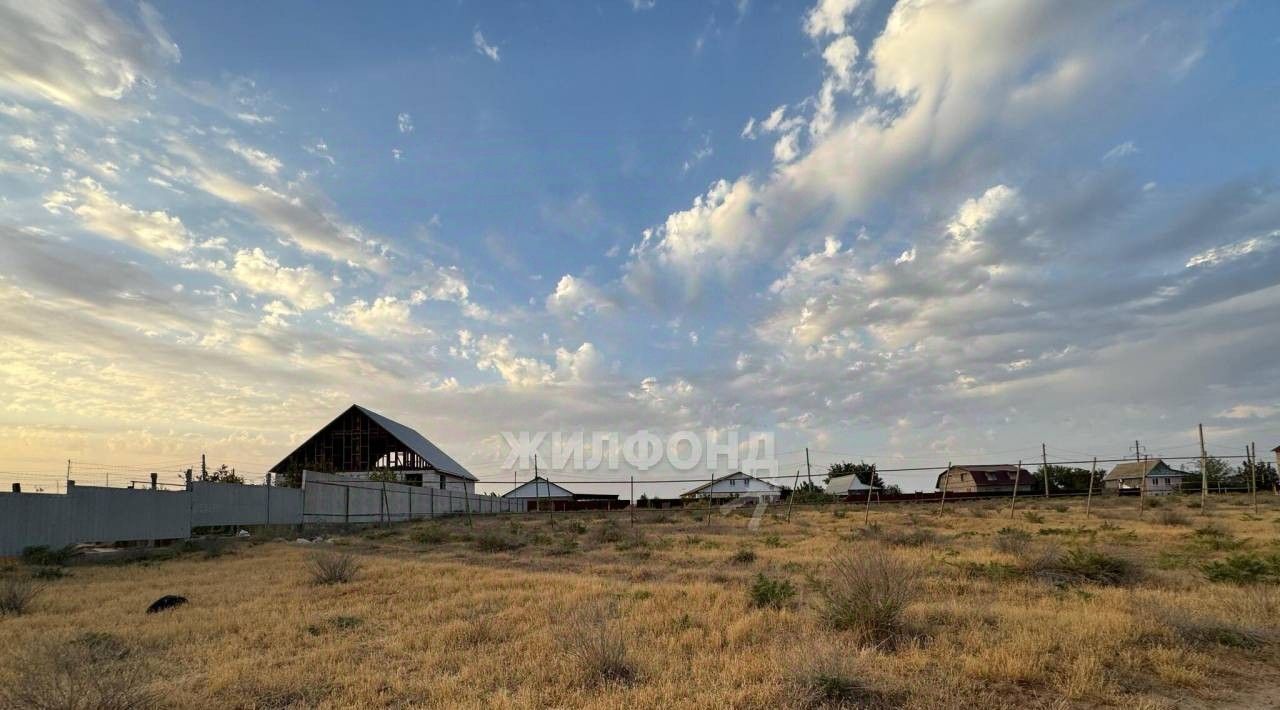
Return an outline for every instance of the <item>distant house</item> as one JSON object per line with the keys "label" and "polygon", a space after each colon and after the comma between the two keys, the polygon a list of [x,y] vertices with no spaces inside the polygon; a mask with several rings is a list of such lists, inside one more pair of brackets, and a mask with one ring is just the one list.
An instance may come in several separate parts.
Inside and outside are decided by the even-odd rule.
{"label": "distant house", "polygon": [[572,492],[540,476],[535,476],[534,478],[520,485],[511,491],[503,494],[502,498],[509,498],[531,500],[539,499],[544,500],[573,500],[576,496]]}
{"label": "distant house", "polygon": [[782,488],[742,472],[735,472],[696,487],[682,494],[681,498],[686,500],[705,499],[709,497],[713,500],[726,500],[748,495],[761,497],[767,500],[775,500],[781,497]]}
{"label": "distant house", "polygon": [[1015,480],[1020,494],[1033,492],[1035,480],[1029,471],[1016,465],[1005,464],[1001,465],[954,465],[937,476],[937,488],[952,493],[1013,493]]}
{"label": "distant house", "polygon": [[1141,492],[1145,481],[1145,493],[1159,495],[1181,490],[1183,479],[1192,474],[1184,471],[1172,468],[1157,458],[1118,464],[1103,477],[1104,489],[1115,492],[1132,491]]}
{"label": "distant house", "polygon": [[856,474],[850,474],[841,476],[832,476],[827,482],[825,489],[825,493],[829,495],[842,496],[857,493],[865,494],[871,487],[859,481]]}
{"label": "distant house", "polygon": [[[575,493],[541,476],[536,476],[501,496],[504,498],[524,501],[526,509],[549,508],[560,510],[617,509],[620,497],[616,494],[586,493]],[[621,505],[627,505],[630,501],[622,501]]]}

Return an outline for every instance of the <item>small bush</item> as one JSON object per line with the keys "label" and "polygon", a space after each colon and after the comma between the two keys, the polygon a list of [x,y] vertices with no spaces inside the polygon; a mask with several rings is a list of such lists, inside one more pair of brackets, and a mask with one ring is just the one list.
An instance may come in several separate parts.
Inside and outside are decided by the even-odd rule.
{"label": "small bush", "polygon": [[872,643],[892,642],[901,631],[903,611],[916,597],[920,571],[918,567],[895,555],[879,548],[832,558],[821,577],[814,580],[813,584],[821,599],[820,614],[825,623],[837,629],[852,632],[863,642]]}
{"label": "small bush", "polygon": [[1037,559],[1030,563],[1028,571],[1040,577],[1059,583],[1070,583],[1089,582],[1104,585],[1118,585],[1131,581],[1137,576],[1138,570],[1132,562],[1124,558],[1093,550],[1081,548],[1073,548],[1064,553],[1056,548],[1049,548]]}
{"label": "small bush", "polygon": [[789,604],[794,597],[796,592],[794,585],[786,579],[773,579],[760,572],[757,576],[750,589],[750,597],[753,605],[760,608],[781,608]]}
{"label": "small bush", "polygon": [[477,548],[484,552],[496,552],[516,550],[523,547],[524,543],[513,537],[490,531],[487,531],[477,536],[476,541]]}
{"label": "small bush", "polygon": [[1163,508],[1156,516],[1157,522],[1164,525],[1173,526],[1180,526],[1190,524],[1186,515],[1175,509],[1171,508]]}
{"label": "small bush", "polygon": [[32,571],[32,578],[39,580],[57,580],[69,576],[65,569],[58,567],[39,567]]}
{"label": "small bush", "polygon": [[1038,513],[1029,511],[1024,513],[1024,518],[1029,522],[1035,524],[1041,524],[1045,522],[1044,517]]}
{"label": "small bush", "polygon": [[48,710],[74,708],[93,708],[103,710],[140,710],[162,706],[161,699],[147,688],[153,677],[153,670],[131,656],[129,647],[120,639],[110,634],[89,631],[63,643],[43,640],[25,648],[16,659],[15,667],[20,668],[22,675],[7,682],[0,678],[0,707]]}
{"label": "small bush", "polygon": [[626,685],[637,680],[638,672],[627,647],[625,633],[614,624],[610,613],[602,606],[596,606],[571,618],[560,638],[561,644],[567,655],[574,659],[581,668],[589,685],[596,685],[616,683]]}
{"label": "small bush", "polygon": [[557,540],[550,550],[550,554],[558,556],[562,556],[572,554],[577,551],[579,547],[579,543],[575,538],[566,536]]}
{"label": "small bush", "polygon": [[448,542],[450,539],[450,533],[434,523],[422,526],[411,534],[411,539],[418,544],[429,545],[436,545]]}
{"label": "small bush", "polygon": [[1220,645],[1234,648],[1249,649],[1259,648],[1273,641],[1273,635],[1262,629],[1235,622],[1183,616],[1172,618],[1168,621],[1181,638],[1193,644],[1204,645]]}
{"label": "small bush", "polygon": [[1255,553],[1237,553],[1223,560],[1210,562],[1202,566],[1202,571],[1208,580],[1216,582],[1225,582],[1239,584],[1253,584],[1280,581],[1280,555],[1272,555],[1265,558]]}
{"label": "small bush", "polygon": [[611,519],[607,519],[596,529],[595,536],[598,543],[617,543],[622,541],[625,536],[623,531],[616,521]]}
{"label": "small bush", "polygon": [[730,559],[734,564],[747,565],[755,562],[757,558],[755,551],[748,548],[742,548],[735,552]]}
{"label": "small bush", "polygon": [[13,577],[0,580],[0,616],[12,615],[16,616],[25,613],[38,594],[42,591],[42,587],[31,580]]}
{"label": "small bush", "polygon": [[1209,524],[1194,530],[1191,535],[1191,544],[1197,547],[1214,551],[1228,551],[1238,549],[1244,545],[1244,541],[1237,538],[1219,526],[1213,524]]}
{"label": "small bush", "polygon": [[1069,512],[1069,507],[1063,504],[1059,504],[1054,506],[1053,510],[1059,513],[1065,513]]}
{"label": "small bush", "polygon": [[328,585],[351,582],[363,566],[353,555],[346,553],[317,553],[310,558],[309,571],[312,583],[320,585]]}
{"label": "small bush", "polygon": [[568,531],[573,534],[578,535],[585,534],[587,531],[587,527],[585,523],[580,520],[573,520],[567,527]]}
{"label": "small bush", "polygon": [[884,531],[880,534],[881,538],[890,544],[905,547],[919,547],[934,543],[938,540],[938,535],[934,530],[927,528],[915,528],[906,531],[897,529]]}
{"label": "small bush", "polygon": [[21,553],[21,558],[24,563],[37,566],[62,566],[72,557],[74,550],[72,546],[67,546],[60,548],[52,548],[42,545],[25,547]]}
{"label": "small bush", "polygon": [[766,546],[776,548],[782,546],[781,536],[775,533],[765,535],[762,539],[762,543]]}
{"label": "small bush", "polygon": [[1005,527],[997,532],[992,544],[993,549],[1003,553],[1019,555],[1024,553],[1030,544],[1032,537],[1030,533],[1022,529]]}

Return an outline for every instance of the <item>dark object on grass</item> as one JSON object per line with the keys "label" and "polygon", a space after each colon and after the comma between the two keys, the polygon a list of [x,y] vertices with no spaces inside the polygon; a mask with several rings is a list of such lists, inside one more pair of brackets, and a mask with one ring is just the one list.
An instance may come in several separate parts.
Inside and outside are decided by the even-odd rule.
{"label": "dark object on grass", "polygon": [[146,613],[150,614],[171,609],[186,604],[188,600],[184,597],[175,595],[165,595],[158,599],[149,606]]}

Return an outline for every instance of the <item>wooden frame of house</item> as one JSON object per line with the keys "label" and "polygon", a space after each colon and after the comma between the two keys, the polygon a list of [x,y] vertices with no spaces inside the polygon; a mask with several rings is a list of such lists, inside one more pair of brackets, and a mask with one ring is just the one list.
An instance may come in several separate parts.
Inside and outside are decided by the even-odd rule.
{"label": "wooden frame of house", "polygon": [[424,436],[411,428],[354,403],[269,470],[276,475],[309,470],[367,478],[374,473],[390,473],[403,483],[474,493],[476,477]]}

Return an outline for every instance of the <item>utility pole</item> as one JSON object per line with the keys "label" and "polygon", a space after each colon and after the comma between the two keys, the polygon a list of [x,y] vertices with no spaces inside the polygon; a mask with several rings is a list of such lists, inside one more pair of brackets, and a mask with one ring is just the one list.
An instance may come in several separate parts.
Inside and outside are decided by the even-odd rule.
{"label": "utility pole", "polygon": [[1206,513],[1208,487],[1207,486],[1207,453],[1204,440],[1203,423],[1198,424],[1200,449],[1201,453],[1202,483],[1201,511],[1202,515]]}
{"label": "utility pole", "polygon": [[787,521],[790,522],[791,518],[791,513],[796,493],[796,487],[798,487],[798,481],[800,473],[799,469],[797,469],[792,491],[788,499],[787,516]]}
{"label": "utility pole", "polygon": [[1091,467],[1086,504],[1085,518],[1088,519],[1090,515],[1091,501],[1096,475],[1096,471],[1097,457],[1095,456]]}
{"label": "utility pole", "polygon": [[630,515],[631,521],[631,525],[634,529],[635,523],[635,515],[636,501],[634,491],[634,475],[630,477],[630,494],[631,504],[630,506],[631,510]]}
{"label": "utility pole", "polygon": [[1044,485],[1045,497],[1047,500],[1050,496],[1049,471],[1047,461],[1047,456],[1046,445],[1042,442],[1042,475],[1044,479]]}
{"label": "utility pole", "polygon": [[1256,443],[1252,443],[1251,447],[1246,447],[1248,465],[1250,472],[1250,486],[1255,517],[1258,513],[1257,492],[1256,467]]}
{"label": "utility pole", "polygon": [[1014,475],[1013,491],[1012,495],[1011,504],[1010,518],[1012,521],[1015,515],[1017,494],[1021,478],[1022,462],[1020,459]]}
{"label": "utility pole", "polygon": [[805,450],[806,458],[806,467],[808,482],[812,485],[813,481],[809,455],[809,450],[807,446]]}
{"label": "utility pole", "polygon": [[[946,496],[949,482],[952,463],[948,463],[947,471],[943,477],[943,482],[940,500],[940,505],[938,513],[940,515],[944,512]],[[874,483],[874,474],[871,478],[871,482]]]}
{"label": "utility pole", "polygon": [[207,480],[207,470],[206,455],[202,452],[201,459],[201,469],[200,480],[203,481]]}
{"label": "utility pole", "polygon": [[71,469],[72,463],[70,459],[67,460],[66,475],[66,481],[68,482],[70,481]]}

